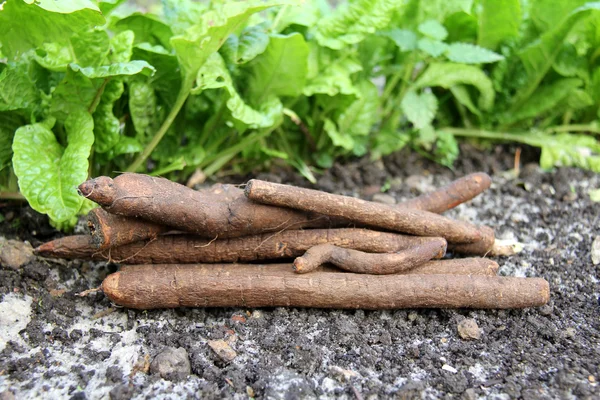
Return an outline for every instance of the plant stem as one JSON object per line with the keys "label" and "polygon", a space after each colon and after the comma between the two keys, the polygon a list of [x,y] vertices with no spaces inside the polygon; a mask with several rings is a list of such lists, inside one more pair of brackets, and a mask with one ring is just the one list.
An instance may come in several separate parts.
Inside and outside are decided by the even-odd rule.
{"label": "plant stem", "polygon": [[89,107],[88,108],[88,113],[93,114],[99,103],[101,99],[102,95],[109,80],[109,78],[105,78],[100,86],[97,91]]}
{"label": "plant stem", "polygon": [[149,156],[171,126],[188,97],[193,86],[194,80],[194,76],[185,76],[183,80],[181,88],[172,109],[159,129],[144,149],[127,169],[127,172],[136,172]]}
{"label": "plant stem", "polygon": [[572,125],[561,125],[553,127],[548,128],[547,131],[552,133],[565,132],[587,132],[591,133],[600,134],[600,127],[595,124],[576,124]]}
{"label": "plant stem", "polygon": [[25,201],[26,201],[26,199],[21,193],[17,192],[0,192],[0,199],[5,200]]}

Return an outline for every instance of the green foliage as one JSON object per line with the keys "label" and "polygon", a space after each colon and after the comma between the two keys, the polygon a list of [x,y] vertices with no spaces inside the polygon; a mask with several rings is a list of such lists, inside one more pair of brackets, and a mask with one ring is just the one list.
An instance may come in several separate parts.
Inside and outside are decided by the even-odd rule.
{"label": "green foliage", "polygon": [[292,1],[196,2],[189,0],[164,0],[146,12],[134,11],[123,0],[75,0],[70,2],[6,0],[0,10],[0,190],[21,191],[33,208],[49,215],[54,225],[67,230],[78,214],[87,212],[93,205],[76,194],[76,186],[88,177],[128,170],[184,179],[198,168],[209,176],[226,167],[240,173],[277,163],[288,163],[313,183],[319,168],[329,168],[339,157],[362,156],[380,157],[408,146],[450,167],[459,155],[457,137],[517,142],[541,148],[541,167],[575,166],[600,172],[600,145],[596,137],[600,115],[600,3],[577,0],[430,0],[352,0],[333,7],[323,0]]}

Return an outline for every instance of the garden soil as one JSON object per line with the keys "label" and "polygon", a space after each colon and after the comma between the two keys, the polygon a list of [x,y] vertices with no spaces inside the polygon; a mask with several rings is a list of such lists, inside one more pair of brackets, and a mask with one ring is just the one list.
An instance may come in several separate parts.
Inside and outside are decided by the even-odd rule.
{"label": "garden soil", "polygon": [[[319,178],[316,189],[388,202],[411,198],[473,171],[490,172],[494,183],[488,192],[446,214],[452,217],[495,227],[499,238],[519,241],[525,249],[516,256],[497,258],[502,275],[544,277],[551,285],[551,301],[545,307],[521,310],[463,310],[415,309],[388,311],[288,309],[187,309],[138,311],[116,308],[99,292],[80,298],[75,293],[98,286],[106,275],[117,270],[116,264],[57,261],[35,258],[18,269],[0,268],[0,399],[23,399],[236,398],[294,399],[299,398],[412,398],[511,399],[600,398],[600,316],[598,266],[592,263],[592,243],[599,235],[600,204],[590,200],[590,191],[600,188],[600,176],[568,167],[545,173],[532,163],[537,154],[524,149],[519,177],[513,172],[514,148],[501,146],[482,152],[466,146],[453,171],[405,151],[375,163],[367,159],[336,165]],[[29,209],[3,204],[0,237],[28,241],[34,246],[59,236],[42,217]],[[256,177],[278,182],[310,186],[292,171],[282,170]],[[250,177],[239,177],[232,181],[240,183]]]}

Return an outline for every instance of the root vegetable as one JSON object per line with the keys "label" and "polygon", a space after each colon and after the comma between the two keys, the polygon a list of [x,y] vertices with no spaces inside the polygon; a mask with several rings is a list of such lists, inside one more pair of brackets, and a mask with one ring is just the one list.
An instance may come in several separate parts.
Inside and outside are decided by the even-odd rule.
{"label": "root vegetable", "polygon": [[172,229],[166,226],[149,222],[141,219],[125,217],[109,213],[99,207],[89,212],[87,218],[91,236],[91,244],[97,249],[105,249],[143,240],[151,239]]}
{"label": "root vegetable", "polygon": [[400,251],[433,240],[440,241],[436,238],[418,237],[360,229],[348,228],[344,229],[330,229],[296,230],[226,239],[212,240],[190,235],[165,235],[149,241],[133,243],[100,251],[90,244],[89,237],[84,235],[65,237],[43,244],[36,249],[37,254],[47,257],[57,258],[107,260],[126,264],[201,263],[236,262],[288,258],[293,258],[301,255],[313,246],[329,243],[346,248],[351,248],[372,253],[387,253]]}
{"label": "root vegetable", "polygon": [[500,266],[495,262],[486,258],[457,258],[459,259],[436,260],[425,263],[405,272],[407,274],[418,274],[425,275],[429,274],[440,275],[474,275],[495,276]]}
{"label": "root vegetable", "polygon": [[278,306],[350,309],[446,308],[495,308],[499,309],[541,306],[549,300],[549,283],[542,278],[530,278],[442,275],[375,275],[329,272],[316,272],[312,274],[297,274],[291,270],[285,271],[265,265],[189,265],[150,265],[127,268],[106,277],[101,288],[110,300],[119,305],[131,308],[144,309],[187,307],[274,307]]}
{"label": "root vegetable", "polygon": [[256,180],[250,180],[246,186],[245,193],[249,199],[260,203],[318,213],[329,216],[342,218],[365,225],[421,236],[427,236],[444,237],[448,242],[457,243],[473,243],[482,239],[482,234],[476,226],[465,222],[455,221],[439,215],[424,211],[400,208],[388,205],[363,200],[351,197],[331,194],[314,190]]}
{"label": "root vegetable", "polygon": [[404,250],[392,253],[367,253],[362,251],[339,247],[333,244],[324,244],[312,247],[302,256],[295,259],[294,268],[297,273],[305,273],[313,271],[321,265],[329,263],[347,271],[365,274],[394,274],[412,269],[434,258],[444,257],[447,243],[443,238],[432,238],[431,240]]}
{"label": "root vegetable", "polygon": [[480,172],[468,175],[451,182],[447,185],[432,192],[398,204],[399,207],[415,209],[427,211],[435,213],[442,213],[472,199],[490,187],[491,183],[491,179],[489,175]]}
{"label": "root vegetable", "polygon": [[494,230],[486,226],[478,226],[482,236],[482,238],[474,243],[464,244],[450,244],[447,249],[452,252],[461,254],[470,255],[480,255],[484,256],[489,255],[490,251],[494,245],[495,241],[495,234]]}
{"label": "root vegetable", "polygon": [[114,180],[108,177],[99,177],[85,182],[79,186],[80,193],[99,204],[107,211],[113,214],[137,217],[209,238],[235,237],[283,230],[316,227],[320,228],[334,226],[341,223],[324,216],[253,203],[247,200],[240,189],[227,185],[222,185],[222,191],[218,193],[199,192],[163,178],[153,177],[141,174],[128,173],[117,176]]}

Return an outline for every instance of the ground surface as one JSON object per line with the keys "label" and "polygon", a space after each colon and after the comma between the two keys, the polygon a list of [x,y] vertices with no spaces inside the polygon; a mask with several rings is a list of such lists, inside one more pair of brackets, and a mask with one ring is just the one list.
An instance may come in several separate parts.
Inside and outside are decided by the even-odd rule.
{"label": "ground surface", "polygon": [[[532,166],[524,166],[518,179],[506,173],[513,165],[512,149],[501,148],[482,154],[466,149],[454,172],[404,152],[377,164],[365,160],[333,168],[319,180],[317,188],[369,198],[383,186],[398,201],[432,189],[466,173],[482,170],[492,174],[495,184],[482,197],[449,213],[453,217],[495,226],[499,237],[524,242],[525,250],[517,256],[498,259],[502,274],[545,277],[551,284],[551,303],[541,308],[516,311],[422,310],[377,311],[335,311],[292,309],[189,309],[142,312],[119,309],[103,317],[101,313],[112,306],[100,293],[82,299],[73,294],[98,285],[105,275],[117,269],[114,265],[36,260],[17,270],[0,268],[0,398],[105,398],[251,398],[368,398],[394,396],[400,398],[524,398],[598,398],[600,394],[600,317],[598,267],[593,265],[590,253],[593,239],[599,235],[600,203],[591,203],[588,190],[600,188],[600,176],[568,168],[545,174]],[[44,220],[29,209],[3,208],[2,236],[30,241],[35,246],[57,235]],[[191,374],[171,374],[167,380],[147,368],[166,347],[183,348],[191,364]],[[481,339],[466,341],[457,334],[457,324],[466,317],[474,319],[481,330]],[[209,340],[225,339],[238,354],[229,362],[210,348]],[[300,183],[296,175],[284,172],[260,177],[278,181]]]}

